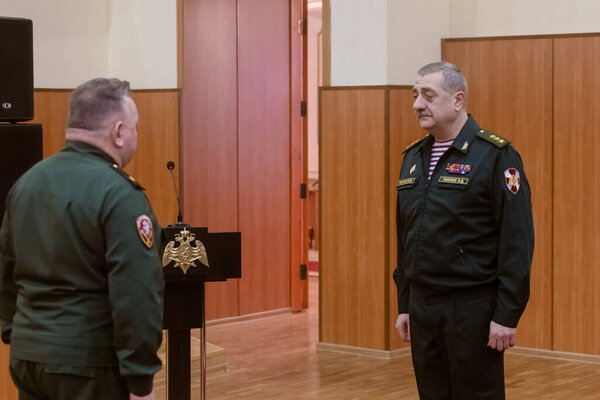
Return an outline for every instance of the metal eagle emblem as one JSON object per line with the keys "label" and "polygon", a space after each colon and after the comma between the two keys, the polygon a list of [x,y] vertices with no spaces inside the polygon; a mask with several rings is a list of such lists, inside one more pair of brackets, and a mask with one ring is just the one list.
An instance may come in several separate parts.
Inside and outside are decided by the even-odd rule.
{"label": "metal eagle emblem", "polygon": [[[197,266],[195,261],[198,260],[207,267],[209,267],[206,250],[204,246],[199,240],[195,240],[195,235],[184,228],[180,233],[175,235],[175,240],[170,242],[167,245],[163,253],[162,262],[163,267],[166,267],[171,261],[175,262],[174,268],[181,268],[184,274],[187,274],[188,268]],[[177,247],[175,247],[175,241],[181,244]],[[191,245],[195,243],[195,248]]]}

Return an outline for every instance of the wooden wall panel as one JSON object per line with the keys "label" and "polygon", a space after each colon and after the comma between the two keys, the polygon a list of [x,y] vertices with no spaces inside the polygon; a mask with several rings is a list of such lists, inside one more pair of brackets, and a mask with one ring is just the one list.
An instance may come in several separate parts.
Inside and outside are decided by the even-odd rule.
{"label": "wooden wall panel", "polygon": [[592,354],[600,354],[600,203],[600,180],[597,170],[600,165],[600,147],[595,143],[600,133],[600,36],[554,39],[554,140],[554,194],[555,198],[554,225],[554,350]]}
{"label": "wooden wall panel", "polygon": [[[238,148],[237,115],[237,0],[183,0],[184,33],[184,71],[182,97],[182,174],[184,219],[194,226],[207,226],[210,232],[238,231]],[[211,283],[206,285],[206,306],[207,320],[238,315],[238,279],[223,283]],[[243,233],[243,243],[248,236]]]}
{"label": "wooden wall panel", "polygon": [[290,27],[288,2],[277,0],[247,0],[238,2],[238,78],[239,118],[238,123],[239,175],[239,226],[242,233],[242,279],[240,283],[240,313],[245,314],[274,309],[290,307],[290,84],[289,43]]}
{"label": "wooden wall panel", "polygon": [[328,88],[320,90],[320,216],[321,220],[320,257],[320,342],[382,350],[386,350],[387,321],[389,309],[386,296],[389,270],[387,266],[389,231],[388,198],[389,193],[386,122],[386,88],[367,89],[363,88],[345,89]]}
{"label": "wooden wall panel", "polygon": [[531,186],[535,229],[536,233],[534,259],[532,268],[531,297],[525,313],[519,325],[517,339],[519,346],[552,349],[552,210],[553,206],[552,189],[552,57],[552,39],[545,38],[535,39],[524,39],[488,40],[479,39],[469,40],[444,40],[443,45],[443,59],[456,64],[466,76],[469,90],[467,107],[481,127],[495,132],[509,139],[522,156],[527,176]]}
{"label": "wooden wall panel", "polygon": [[[174,222],[177,212],[177,207],[173,192],[170,175],[166,167],[166,162],[172,160],[179,166],[179,109],[178,90],[156,90],[132,91],[132,97],[137,105],[140,118],[138,126],[138,147],[135,155],[126,169],[144,187],[159,221],[163,225]],[[44,133],[44,158],[57,153],[65,146],[65,130],[71,90],[54,89],[43,89],[34,91],[35,111],[35,118],[32,122],[42,124]]]}
{"label": "wooden wall panel", "polygon": [[9,363],[10,347],[0,342],[0,398],[4,400],[18,400],[18,392],[12,381],[9,370]]}
{"label": "wooden wall panel", "polygon": [[34,90],[34,119],[31,123],[38,123],[43,125],[43,154],[44,158],[48,157],[59,152],[65,146],[65,130],[68,112],[71,90],[44,90]]}
{"label": "wooden wall panel", "polygon": [[178,179],[179,154],[179,92],[176,88],[172,90],[155,90],[133,91],[132,98],[136,103],[139,115],[138,132],[138,145],[135,155],[125,169],[131,175],[143,186],[160,224],[164,226],[176,221],[177,211],[177,203],[172,185],[172,179],[170,173],[166,167],[167,161],[174,161],[176,165],[176,179]]}
{"label": "wooden wall panel", "polygon": [[389,186],[390,190],[389,205],[389,258],[390,262],[388,278],[390,294],[389,298],[390,344],[390,350],[410,346],[402,341],[395,328],[395,324],[398,314],[396,286],[392,278],[393,271],[396,267],[397,250],[396,245],[396,183],[398,179],[403,157],[402,153],[406,147],[426,134],[417,121],[412,108],[413,103],[412,88],[390,88],[389,111],[389,121],[390,127],[389,142],[390,164],[389,169],[390,173]]}

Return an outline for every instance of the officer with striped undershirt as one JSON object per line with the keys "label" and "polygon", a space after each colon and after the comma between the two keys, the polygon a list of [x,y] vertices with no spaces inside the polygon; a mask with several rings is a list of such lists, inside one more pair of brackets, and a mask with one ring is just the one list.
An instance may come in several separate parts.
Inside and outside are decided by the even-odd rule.
{"label": "officer with striped undershirt", "polygon": [[441,61],[420,68],[413,90],[414,103],[413,108],[421,126],[429,134],[407,147],[405,151],[397,187],[397,266],[394,272],[398,301],[397,332],[406,341],[410,341],[420,400],[463,400],[504,399],[503,351],[514,346],[516,327],[528,301],[530,289],[530,273],[534,244],[534,236],[530,189],[520,156],[507,139],[479,127],[475,120],[466,112],[467,88],[465,77],[455,65]]}

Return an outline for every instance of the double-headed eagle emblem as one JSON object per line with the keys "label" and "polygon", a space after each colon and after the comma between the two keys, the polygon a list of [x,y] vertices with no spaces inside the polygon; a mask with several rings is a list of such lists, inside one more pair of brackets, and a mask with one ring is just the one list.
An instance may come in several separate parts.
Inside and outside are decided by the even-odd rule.
{"label": "double-headed eagle emblem", "polygon": [[[162,262],[163,267],[166,267],[171,261],[175,262],[174,268],[181,268],[184,274],[187,274],[188,269],[193,266],[196,267],[195,261],[198,260],[207,267],[209,267],[206,250],[204,246],[199,240],[195,240],[195,235],[184,228],[180,233],[175,235],[175,240],[168,243],[163,253]],[[179,246],[175,248],[175,241],[180,242]],[[196,245],[192,248],[192,243]]]}

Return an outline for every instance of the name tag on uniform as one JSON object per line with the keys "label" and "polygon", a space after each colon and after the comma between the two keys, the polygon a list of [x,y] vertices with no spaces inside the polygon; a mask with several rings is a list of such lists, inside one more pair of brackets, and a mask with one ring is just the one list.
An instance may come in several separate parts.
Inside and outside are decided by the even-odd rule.
{"label": "name tag on uniform", "polygon": [[412,185],[416,182],[416,178],[406,178],[398,180],[396,187],[398,188],[403,186]]}
{"label": "name tag on uniform", "polygon": [[438,179],[440,183],[453,184],[466,186],[469,182],[469,178],[458,177],[450,176],[442,176]]}

